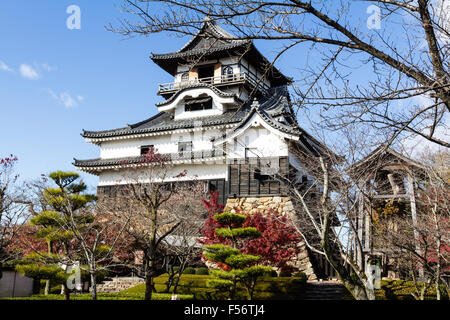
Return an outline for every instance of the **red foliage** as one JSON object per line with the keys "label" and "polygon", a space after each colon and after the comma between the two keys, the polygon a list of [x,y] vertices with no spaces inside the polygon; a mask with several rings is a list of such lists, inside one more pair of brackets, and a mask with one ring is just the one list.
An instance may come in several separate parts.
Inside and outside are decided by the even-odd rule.
{"label": "red foliage", "polygon": [[[423,229],[421,237],[421,241],[424,247],[426,246],[428,250],[426,253],[428,263],[435,263],[440,262],[443,273],[450,274],[450,266],[448,259],[450,256],[450,246],[448,240],[450,225],[449,213],[450,194],[446,188],[438,188],[428,187],[418,195],[417,200],[419,210],[419,214],[424,215],[420,219],[422,223],[421,228]],[[440,248],[437,247],[437,238],[440,238]],[[432,211],[437,212],[435,217],[430,216]],[[436,229],[437,225],[439,230]]]}
{"label": "red foliage", "polygon": [[261,237],[246,242],[242,249],[243,253],[257,255],[261,256],[261,262],[263,264],[279,268],[281,272],[292,273],[299,270],[289,264],[294,261],[301,251],[299,244],[302,240],[301,236],[291,225],[287,217],[271,212],[263,216],[260,212],[249,215],[243,226],[246,227],[255,227],[262,233]]}
{"label": "red foliage", "polygon": [[[250,215],[240,212],[247,215],[247,219],[242,227],[255,227],[262,233],[261,237],[256,239],[243,241],[241,251],[246,254],[260,255],[262,264],[279,268],[283,272],[293,273],[299,269],[289,265],[298,255],[301,251],[299,244],[302,240],[301,236],[291,225],[288,218],[277,214],[273,212],[264,215],[258,212]],[[208,216],[201,231],[204,237],[200,242],[203,244],[216,244],[218,243],[229,244],[229,240],[220,237],[215,233],[215,229],[224,226],[213,219],[214,215],[223,211],[223,205],[219,205],[219,198],[218,193],[216,190],[213,194],[211,191],[209,200],[202,200],[208,212]],[[222,268],[225,266],[218,266]]]}
{"label": "red foliage", "polygon": [[9,157],[1,158],[0,159],[0,167],[6,168],[11,167],[15,164],[14,163],[18,161],[18,158],[15,156],[11,154]]}
{"label": "red foliage", "polygon": [[36,234],[39,228],[29,225],[23,225],[18,229],[15,237],[13,237],[12,242],[8,245],[7,250],[21,256],[36,252],[47,252],[47,244],[45,240],[36,238]]}
{"label": "red foliage", "polygon": [[202,202],[205,206],[208,212],[208,216],[205,221],[203,227],[200,232],[204,238],[199,241],[202,244],[212,244],[223,243],[227,240],[216,235],[215,230],[217,228],[223,227],[221,224],[214,220],[213,216],[218,213],[221,213],[225,207],[219,203],[219,194],[217,190],[213,192],[209,191],[209,196],[210,196],[208,200],[202,199]]}
{"label": "red foliage", "polygon": [[150,147],[148,151],[144,154],[142,156],[142,162],[139,164],[157,164],[161,165],[166,163],[168,160],[167,158],[157,151],[157,149]]}

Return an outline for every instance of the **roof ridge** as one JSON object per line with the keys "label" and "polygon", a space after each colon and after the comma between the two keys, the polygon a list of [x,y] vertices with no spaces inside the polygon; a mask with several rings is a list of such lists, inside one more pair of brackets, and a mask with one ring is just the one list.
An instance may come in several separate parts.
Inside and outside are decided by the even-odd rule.
{"label": "roof ridge", "polygon": [[155,115],[151,117],[137,123],[133,124],[128,124],[128,126],[132,129],[141,125],[145,123],[153,120],[165,114],[165,112],[160,112]]}
{"label": "roof ridge", "polygon": [[178,50],[174,52],[178,53],[182,53],[190,45],[203,33],[207,34],[208,30],[207,31],[208,27],[213,36],[217,36],[218,38],[222,37],[225,38],[229,38],[231,42],[242,42],[243,40],[238,39],[234,39],[232,38],[236,38],[231,34],[219,26],[215,21],[210,19],[206,19],[209,16],[206,16],[204,22],[202,26],[195,35],[193,35],[191,39],[181,48]]}

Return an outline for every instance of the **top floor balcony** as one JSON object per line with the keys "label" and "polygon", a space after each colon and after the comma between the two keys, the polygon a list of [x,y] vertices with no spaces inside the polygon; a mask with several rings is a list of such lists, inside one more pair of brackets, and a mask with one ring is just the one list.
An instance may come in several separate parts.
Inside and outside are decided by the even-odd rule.
{"label": "top floor balcony", "polygon": [[198,78],[187,80],[162,84],[159,84],[158,89],[158,94],[168,94],[173,93],[179,90],[194,84],[203,83],[214,85],[215,87],[226,86],[237,84],[248,84],[254,87],[258,87],[262,92],[266,92],[269,88],[269,86],[263,82],[250,75],[245,72],[240,72],[240,73],[209,77],[202,78]]}

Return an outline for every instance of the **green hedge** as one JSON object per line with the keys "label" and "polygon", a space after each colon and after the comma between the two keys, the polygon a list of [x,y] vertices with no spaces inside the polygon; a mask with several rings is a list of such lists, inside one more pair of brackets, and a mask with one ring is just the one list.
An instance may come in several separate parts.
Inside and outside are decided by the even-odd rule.
{"label": "green hedge", "polygon": [[[381,289],[376,291],[376,296],[377,300],[415,300],[411,293],[415,292],[414,281],[396,280],[381,280]],[[425,299],[428,300],[436,300],[436,291],[434,286],[426,292]],[[441,299],[445,300],[449,300],[445,286],[441,285]]]}
{"label": "green hedge", "polygon": [[202,268],[197,268],[195,272],[196,275],[209,275],[209,269],[204,267]]}
{"label": "green hedge", "polygon": [[194,274],[196,273],[196,269],[191,267],[188,267],[183,270],[183,274]]}
{"label": "green hedge", "polygon": [[[261,277],[256,286],[254,299],[261,300],[271,299],[274,300],[289,300],[302,299],[306,280],[301,278],[283,278]],[[220,300],[228,298],[227,294],[216,289],[206,287],[206,281],[212,278],[207,275],[198,275],[182,274],[177,292],[179,294],[187,294],[193,295],[194,299],[201,300]],[[145,291],[145,284],[141,284],[132,288],[123,291],[119,294],[143,295]],[[162,292],[165,288],[165,283],[168,278],[167,274],[155,278],[155,287],[158,292]],[[247,300],[247,290],[239,284],[236,294],[236,299],[243,300]]]}

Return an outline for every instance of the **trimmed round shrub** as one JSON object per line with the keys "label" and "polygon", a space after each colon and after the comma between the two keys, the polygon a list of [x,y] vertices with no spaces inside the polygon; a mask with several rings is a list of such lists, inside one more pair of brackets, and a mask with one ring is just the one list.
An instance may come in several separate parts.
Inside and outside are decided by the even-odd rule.
{"label": "trimmed round shrub", "polygon": [[294,277],[301,278],[305,278],[307,277],[305,273],[303,272],[299,272],[297,273],[296,273],[292,276]]}
{"label": "trimmed round shrub", "polygon": [[303,272],[300,272],[296,273],[292,276],[299,279],[303,281],[307,281],[307,275]]}
{"label": "trimmed round shrub", "polygon": [[278,277],[278,273],[274,270],[271,270],[271,271],[265,273],[264,276],[269,277]]}
{"label": "trimmed round shrub", "polygon": [[195,274],[196,272],[195,268],[191,267],[188,267],[184,269],[183,274]]}
{"label": "trimmed round shrub", "polygon": [[279,274],[279,277],[290,277],[293,275],[290,273],[283,273],[283,272]]}
{"label": "trimmed round shrub", "polygon": [[209,275],[209,271],[208,268],[202,267],[197,269],[196,270],[195,274],[198,275]]}

